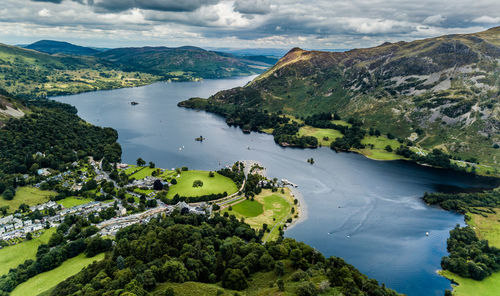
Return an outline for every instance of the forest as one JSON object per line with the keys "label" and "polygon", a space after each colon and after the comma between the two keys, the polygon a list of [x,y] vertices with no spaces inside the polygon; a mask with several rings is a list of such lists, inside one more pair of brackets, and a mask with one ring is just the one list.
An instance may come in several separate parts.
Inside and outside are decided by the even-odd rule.
{"label": "forest", "polygon": [[[308,245],[288,238],[262,244],[255,231],[248,225],[238,220],[234,216],[226,217],[217,214],[212,218],[196,215],[185,215],[175,212],[170,216],[154,219],[148,224],[130,226],[119,231],[116,236],[116,243],[103,261],[95,263],[74,276],[61,283],[52,291],[50,295],[149,295],[153,291],[158,295],[167,295],[165,291],[156,291],[155,288],[162,283],[169,282],[183,283],[189,281],[208,283],[219,283],[222,288],[234,290],[246,290],[254,275],[263,272],[275,273],[281,277],[285,272],[284,265],[291,265],[294,274],[289,280],[300,282],[295,291],[296,295],[315,295],[333,288],[347,295],[398,295],[397,293],[378,284],[376,280],[369,279],[353,267],[339,258],[332,257],[327,259],[320,253]],[[312,273],[319,273],[327,279],[328,285],[320,287],[309,279]],[[275,285],[281,291],[289,284],[279,279]]]}
{"label": "forest", "polygon": [[10,118],[0,130],[0,195],[7,189],[10,193],[18,186],[25,186],[25,175],[31,175],[38,179],[37,172],[41,167],[61,171],[67,170],[70,164],[91,155],[97,160],[104,158],[109,162],[118,162],[121,158],[121,147],[116,141],[118,137],[117,132],[110,128],[103,128],[91,125],[80,119],[76,114],[76,109],[68,105],[49,100],[35,100],[23,102],[30,108],[30,113],[21,118]]}
{"label": "forest", "polygon": [[476,235],[474,230],[470,226],[462,227],[458,225],[454,229],[450,231],[450,237],[447,241],[447,249],[450,254],[442,258],[441,265],[443,269],[448,270],[463,277],[471,278],[477,280],[481,280],[491,275],[492,273],[500,270],[500,249],[490,246],[487,240],[479,240]]}

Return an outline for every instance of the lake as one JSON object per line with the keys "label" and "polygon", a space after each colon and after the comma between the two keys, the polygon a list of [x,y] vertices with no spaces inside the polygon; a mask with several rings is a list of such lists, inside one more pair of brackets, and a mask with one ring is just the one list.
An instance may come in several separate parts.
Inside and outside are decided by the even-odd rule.
{"label": "lake", "polygon": [[[271,135],[257,133],[245,134],[238,128],[227,126],[224,119],[216,115],[177,107],[177,102],[193,97],[207,97],[221,90],[243,85],[254,77],[172,83],[161,82],[142,87],[84,93],[78,95],[55,97],[56,100],[76,106],[81,117],[92,124],[115,128],[119,134],[119,141],[123,149],[123,162],[135,163],[137,158],[155,162],[158,167],[171,168],[186,166],[193,169],[214,170],[239,160],[257,160],[265,166],[269,177],[285,178],[298,185],[307,206],[308,218],[287,231],[284,235],[307,243],[320,251],[326,256],[332,255],[341,257],[367,275],[402,293],[410,295],[443,295],[445,289],[450,287],[450,282],[436,274],[442,256],[446,255],[446,241],[449,231],[457,224],[463,224],[463,217],[437,208],[426,206],[421,199],[424,193],[444,188],[476,188],[492,186],[491,181],[458,173],[425,167],[402,161],[383,162],[371,160],[355,153],[336,153],[327,148],[313,149],[284,148],[275,144]],[[198,143],[193,139],[201,135],[207,139]],[[315,164],[311,165],[305,161],[310,157],[314,158]],[[140,104],[132,107],[130,101],[136,101]]]}

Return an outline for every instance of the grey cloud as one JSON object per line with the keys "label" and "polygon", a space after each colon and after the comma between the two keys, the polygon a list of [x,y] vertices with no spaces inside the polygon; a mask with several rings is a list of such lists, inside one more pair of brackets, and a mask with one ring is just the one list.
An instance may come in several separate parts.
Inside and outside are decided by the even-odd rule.
{"label": "grey cloud", "polygon": [[270,0],[236,0],[233,5],[234,11],[236,11],[245,14],[261,14],[261,15],[270,13],[271,11],[271,5]]}
{"label": "grey cloud", "polygon": [[118,12],[136,8],[140,9],[161,11],[184,12],[193,11],[203,6],[216,4],[220,0],[94,0],[93,3],[88,3],[101,10],[102,11],[107,11]]}
{"label": "grey cloud", "polygon": [[43,2],[54,3],[58,4],[62,3],[63,0],[30,0],[33,2]]}

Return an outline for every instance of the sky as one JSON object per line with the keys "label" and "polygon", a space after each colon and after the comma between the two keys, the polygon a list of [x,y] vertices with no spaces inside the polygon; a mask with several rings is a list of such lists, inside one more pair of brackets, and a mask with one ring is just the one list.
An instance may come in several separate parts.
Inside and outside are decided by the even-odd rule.
{"label": "sky", "polygon": [[2,0],[0,7],[0,42],[8,44],[26,44],[43,39],[66,41],[86,46],[104,47],[147,46],[178,46],[189,45],[205,47],[252,48],[286,48],[299,47],[309,49],[346,49],[375,46],[385,42],[407,41],[447,34],[476,32],[500,25],[500,0],[449,0],[445,1],[427,0],[352,0],[348,1],[328,0]]}

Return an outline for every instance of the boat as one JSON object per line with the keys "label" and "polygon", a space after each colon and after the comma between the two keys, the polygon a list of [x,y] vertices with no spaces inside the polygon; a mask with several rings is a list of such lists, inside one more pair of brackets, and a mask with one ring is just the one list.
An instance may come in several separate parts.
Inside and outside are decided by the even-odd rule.
{"label": "boat", "polygon": [[281,179],[281,182],[285,185],[289,185],[296,188],[299,186],[295,184],[286,179]]}
{"label": "boat", "polygon": [[135,101],[132,101],[131,104],[133,106],[140,104],[139,103]]}
{"label": "boat", "polygon": [[426,236],[429,236],[429,232],[426,232]]}

